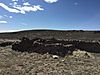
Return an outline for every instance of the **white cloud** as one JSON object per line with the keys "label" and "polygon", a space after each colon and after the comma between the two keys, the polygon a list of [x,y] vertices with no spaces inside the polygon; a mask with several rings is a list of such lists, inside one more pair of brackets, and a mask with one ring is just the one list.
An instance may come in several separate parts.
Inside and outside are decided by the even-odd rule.
{"label": "white cloud", "polygon": [[20,13],[20,11],[16,9],[11,8],[6,5],[2,3],[0,3],[0,6],[6,10],[10,12],[16,13]]}
{"label": "white cloud", "polygon": [[9,18],[14,18],[11,16],[9,16]]}
{"label": "white cloud", "polygon": [[33,11],[44,10],[44,9],[39,6],[41,5],[35,5],[33,6],[12,6],[15,8],[21,11],[20,12],[20,13],[25,14],[27,12]]}
{"label": "white cloud", "polygon": [[15,5],[17,5],[17,2],[12,3]]}
{"label": "white cloud", "polygon": [[12,0],[14,2],[19,0]]}
{"label": "white cloud", "polygon": [[2,3],[0,3],[0,6],[6,10],[13,13],[17,13],[26,14],[24,13],[32,11],[45,10],[39,6],[41,5],[28,6],[15,5],[14,4],[13,8],[11,8],[6,5]]}
{"label": "white cloud", "polygon": [[14,5],[11,3],[9,3],[9,5]]}
{"label": "white cloud", "polygon": [[27,2],[23,3],[24,6],[28,6],[31,5]]}
{"label": "white cloud", "polygon": [[0,21],[0,24],[6,24],[8,22],[6,21]]}
{"label": "white cloud", "polygon": [[[28,2],[25,2],[25,0],[23,0],[23,4],[22,5],[18,5],[18,3],[16,3],[20,0],[12,0],[12,2],[8,4],[11,6],[9,6],[3,3],[0,3],[0,7],[1,7],[10,12],[14,13],[18,13],[25,14],[26,12],[30,12],[41,11],[45,9],[43,8],[39,5],[32,5]],[[53,3],[59,1],[57,0],[43,0],[48,3]],[[1,17],[0,16],[0,18],[1,18]]]}
{"label": "white cloud", "polygon": [[14,18],[11,16],[5,15],[1,16],[0,14],[0,19],[5,18]]}
{"label": "white cloud", "polygon": [[54,3],[58,1],[59,0],[44,0],[45,2],[50,3]]}

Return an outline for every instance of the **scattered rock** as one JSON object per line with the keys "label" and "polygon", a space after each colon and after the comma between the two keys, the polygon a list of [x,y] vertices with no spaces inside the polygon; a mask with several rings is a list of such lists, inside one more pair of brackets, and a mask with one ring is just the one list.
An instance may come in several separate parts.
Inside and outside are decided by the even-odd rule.
{"label": "scattered rock", "polygon": [[[31,53],[33,52],[41,54],[45,54],[48,53],[53,55],[57,55],[63,57],[64,57],[68,54],[73,54],[73,53],[77,56],[84,56],[84,54],[87,54],[85,51],[90,52],[100,52],[99,48],[100,50],[100,44],[97,42],[88,41],[87,43],[87,41],[77,40],[66,40],[68,41],[62,40],[58,40],[54,38],[48,39],[37,38],[31,39],[24,37],[23,37],[20,42],[15,43],[12,45],[12,49],[16,51],[23,52],[30,52],[28,53],[32,52]],[[85,50],[82,52],[80,51],[81,52],[77,51],[76,53],[75,49]]]}
{"label": "scattered rock", "polygon": [[87,52],[86,55],[87,56],[90,58],[94,58],[93,59],[95,58],[91,53]]}
{"label": "scattered rock", "polygon": [[60,57],[56,55],[52,55],[52,56],[54,59],[58,59]]}
{"label": "scattered rock", "polygon": [[46,40],[42,39],[38,38],[39,39],[35,38],[31,40],[25,37],[24,36],[21,40],[21,42],[13,44],[12,47],[12,49],[17,51],[24,52],[35,52],[40,54],[44,54],[48,53],[54,55],[62,56],[63,58],[67,53],[68,55],[69,49],[71,52],[76,48],[74,46],[70,44],[66,45],[61,44],[64,42],[60,41],[59,42],[58,44],[58,40],[53,39],[55,38]]}
{"label": "scattered rock", "polygon": [[62,60],[63,63],[65,60]]}
{"label": "scattered rock", "polygon": [[73,52],[73,56],[76,57],[85,57],[94,58],[89,52],[78,50],[74,51]]}
{"label": "scattered rock", "polygon": [[1,48],[2,47],[5,47],[13,44],[15,42],[2,42],[4,43],[0,43]]}
{"label": "scattered rock", "polygon": [[[87,56],[86,58],[82,57],[83,58],[74,58],[75,56],[73,57],[69,55],[67,55],[63,58],[57,55],[56,59],[55,56],[56,55],[52,55],[48,53],[44,54],[34,53],[35,52],[30,53],[26,52],[22,52],[12,51],[11,47],[0,47],[0,75],[83,75],[81,74],[86,75],[99,75],[100,73],[99,66],[100,68],[100,59],[99,61],[100,57],[100,56],[99,52],[98,54],[94,54],[95,58],[95,59],[88,58],[88,56],[94,56],[90,53],[88,52],[87,51],[85,56]],[[5,57],[5,52],[8,55],[6,56]],[[79,51],[81,53],[82,53],[80,49]],[[11,49],[11,51],[8,50]],[[54,56],[54,58],[52,57]]]}

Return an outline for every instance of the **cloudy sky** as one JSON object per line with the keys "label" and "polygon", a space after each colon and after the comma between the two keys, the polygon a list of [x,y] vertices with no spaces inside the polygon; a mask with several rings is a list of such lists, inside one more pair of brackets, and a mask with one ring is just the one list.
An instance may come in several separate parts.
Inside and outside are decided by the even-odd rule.
{"label": "cloudy sky", "polygon": [[73,30],[77,29],[82,30],[100,30],[100,0],[0,0],[0,31],[11,31],[15,30],[32,29],[57,29],[66,30],[70,29]]}

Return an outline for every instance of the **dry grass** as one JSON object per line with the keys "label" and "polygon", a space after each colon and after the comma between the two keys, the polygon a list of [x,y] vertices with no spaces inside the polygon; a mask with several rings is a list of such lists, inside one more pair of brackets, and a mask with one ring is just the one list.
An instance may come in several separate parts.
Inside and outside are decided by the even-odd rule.
{"label": "dry grass", "polygon": [[[57,58],[59,59],[55,59],[51,56],[53,55],[47,54],[43,54],[43,55],[36,53],[29,53],[25,52],[27,53],[16,52],[12,50],[11,49],[10,45],[9,47],[0,47],[0,75],[100,75],[100,56],[99,56],[100,54],[94,54],[88,53],[90,54],[92,54],[90,55],[94,57],[94,59],[90,57],[84,57],[87,52],[82,51],[82,52],[80,51],[74,52],[74,54],[70,56],[71,55],[69,55],[63,58],[61,57]],[[77,54],[79,54],[79,57],[77,57]],[[80,56],[81,55],[83,56]]]}

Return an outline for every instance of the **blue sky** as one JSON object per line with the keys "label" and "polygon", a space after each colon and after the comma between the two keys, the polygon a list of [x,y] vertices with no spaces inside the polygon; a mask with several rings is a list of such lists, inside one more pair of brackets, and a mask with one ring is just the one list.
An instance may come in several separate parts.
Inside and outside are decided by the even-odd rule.
{"label": "blue sky", "polygon": [[52,29],[69,30],[77,30],[75,29],[82,30],[100,30],[100,0],[0,0],[0,31],[5,31],[29,29]]}

